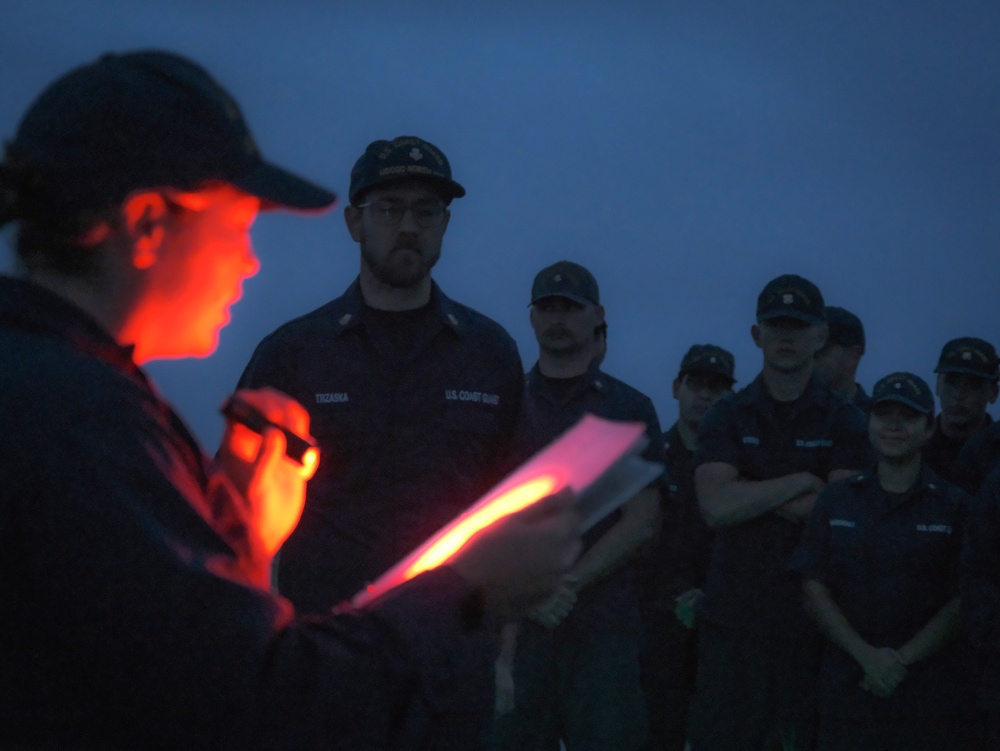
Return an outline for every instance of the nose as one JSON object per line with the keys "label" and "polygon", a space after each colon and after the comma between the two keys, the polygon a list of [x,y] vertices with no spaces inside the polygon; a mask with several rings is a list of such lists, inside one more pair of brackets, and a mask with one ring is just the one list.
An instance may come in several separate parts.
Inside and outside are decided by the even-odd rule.
{"label": "nose", "polygon": [[248,241],[244,258],[244,278],[252,277],[258,273],[260,269],[260,262],[253,247],[252,243]]}
{"label": "nose", "polygon": [[398,226],[400,232],[405,232],[409,234],[415,234],[420,231],[421,227],[417,223],[413,206],[407,205],[404,210]]}

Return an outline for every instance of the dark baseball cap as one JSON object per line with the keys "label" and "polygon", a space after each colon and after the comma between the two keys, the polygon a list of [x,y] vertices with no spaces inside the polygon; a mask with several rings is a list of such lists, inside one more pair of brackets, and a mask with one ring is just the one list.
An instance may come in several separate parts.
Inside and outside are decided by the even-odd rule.
{"label": "dark baseball cap", "polygon": [[826,345],[838,345],[846,347],[859,346],[864,350],[866,343],[865,334],[862,322],[856,315],[841,307],[833,306],[825,306],[825,315],[829,328],[829,336]]}
{"label": "dark baseball cap", "polygon": [[535,277],[531,291],[531,305],[545,297],[563,297],[584,305],[591,304],[599,304],[599,291],[597,282],[593,275],[581,265],[568,261],[560,261],[541,270]]}
{"label": "dark baseball cap", "polygon": [[973,337],[964,337],[950,340],[942,350],[935,373],[958,373],[976,376],[986,379],[997,380],[1000,375],[1000,360],[993,345],[981,339]]}
{"label": "dark baseball cap", "polygon": [[464,197],[466,191],[460,184],[453,180],[448,159],[436,146],[418,137],[412,136],[399,136],[392,140],[377,140],[370,143],[351,171],[349,198],[353,204],[361,193],[379,185],[409,178],[426,179],[434,183],[442,193],[442,197],[448,199]]}
{"label": "dark baseball cap", "polygon": [[683,358],[680,366],[679,377],[691,372],[697,372],[717,374],[722,376],[729,380],[731,384],[735,383],[734,370],[734,356],[728,351],[713,344],[696,344],[691,346]]}
{"label": "dark baseball cap", "polygon": [[306,211],[327,209],[337,200],[335,194],[264,160],[235,101],[202,67],[176,54],[157,50],[105,55],[60,77],[39,95],[21,121],[14,139],[8,143],[4,162],[17,165],[32,177],[25,205],[45,213],[119,205],[133,190],[164,187],[190,191],[210,182],[227,183],[261,199],[263,208],[286,208]]}
{"label": "dark baseball cap", "polygon": [[883,402],[892,401],[901,403],[923,414],[932,415],[935,409],[934,395],[926,382],[918,376],[908,372],[898,372],[889,375],[878,381],[873,388],[871,399],[873,406]]}
{"label": "dark baseball cap", "polygon": [[812,282],[798,275],[788,274],[775,278],[766,285],[758,298],[755,319],[759,322],[776,318],[791,318],[814,324],[824,320],[824,300],[818,288]]}

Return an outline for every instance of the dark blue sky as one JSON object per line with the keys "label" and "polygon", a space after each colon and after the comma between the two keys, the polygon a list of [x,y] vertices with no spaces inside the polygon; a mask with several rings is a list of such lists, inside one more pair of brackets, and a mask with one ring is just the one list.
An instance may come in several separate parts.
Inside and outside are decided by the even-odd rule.
{"label": "dark blue sky", "polygon": [[[539,268],[564,257],[588,265],[599,280],[610,323],[608,371],[649,393],[666,425],[676,417],[669,385],[684,351],[693,342],[713,341],[734,351],[741,386],[755,376],[761,360],[749,337],[756,295],[769,279],[785,271],[806,275],[818,284],[829,302],[859,313],[868,329],[869,349],[859,375],[866,386],[892,370],[908,369],[930,378],[940,347],[949,338],[973,334],[1000,343],[1000,3],[991,2],[736,2],[511,2],[484,9],[456,0],[438,2],[291,0],[160,0],[16,0],[5,4],[0,36],[0,134],[7,138],[35,94],[56,75],[105,51],[155,47],[179,51],[206,65],[239,101],[265,154],[345,194],[350,167],[371,139],[417,134],[442,147],[469,196],[456,202],[436,277],[449,294],[502,322],[517,340],[527,367],[536,354],[525,307],[532,278]],[[276,326],[340,293],[357,274],[358,260],[338,209],[322,218],[264,215],[254,231],[263,271],[251,281],[215,356],[208,360],[155,364],[154,378],[211,447],[222,429],[215,408],[236,381],[256,342]]]}

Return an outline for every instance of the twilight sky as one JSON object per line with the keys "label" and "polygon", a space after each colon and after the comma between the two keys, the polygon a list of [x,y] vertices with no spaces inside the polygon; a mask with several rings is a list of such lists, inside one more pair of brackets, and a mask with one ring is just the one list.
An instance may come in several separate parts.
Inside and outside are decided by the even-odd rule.
{"label": "twilight sky", "polygon": [[[328,0],[139,0],[6,0],[0,30],[0,137],[8,139],[35,95],[54,77],[109,50],[168,48],[201,62],[237,98],[265,155],[347,196],[349,167],[372,139],[417,134],[441,147],[469,195],[455,202],[436,278],[449,295],[500,321],[517,340],[527,368],[537,357],[526,308],[531,280],[539,268],[564,258],[584,264],[598,277],[610,327],[606,370],[651,395],[665,428],[676,418],[669,386],[685,349],[693,342],[715,342],[735,352],[740,387],[757,374],[761,359],[749,336],[756,296],[769,278],[795,272],[816,281],[828,302],[857,312],[866,325],[869,346],[858,377],[866,387],[893,370],[911,370],[929,379],[943,343],[957,336],[979,336],[1000,345],[1000,6],[995,0],[758,2],[512,0],[484,7],[458,0],[336,2]],[[357,252],[342,222],[342,205],[323,217],[264,214],[253,231],[263,270],[250,281],[213,358],[153,364],[153,378],[212,450],[222,429],[216,407],[232,388],[257,342],[279,324],[336,297],[358,274]],[[0,253],[0,272],[12,268],[7,249]]]}

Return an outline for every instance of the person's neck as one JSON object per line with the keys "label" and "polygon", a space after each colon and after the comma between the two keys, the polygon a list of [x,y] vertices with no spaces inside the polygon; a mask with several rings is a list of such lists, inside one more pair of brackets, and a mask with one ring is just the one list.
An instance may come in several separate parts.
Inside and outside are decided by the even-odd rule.
{"label": "person's neck", "polygon": [[539,370],[545,377],[556,378],[571,378],[583,375],[589,371],[592,360],[591,353],[584,350],[568,353],[559,352],[555,353],[540,349],[538,363]]}
{"label": "person's neck", "polygon": [[430,300],[432,285],[431,276],[426,276],[414,286],[406,288],[393,287],[376,278],[363,264],[359,278],[362,297],[367,305],[378,310],[391,311],[406,311],[420,308],[428,304]]}
{"label": "person's neck", "polygon": [[919,453],[906,457],[892,460],[883,458],[879,460],[877,473],[881,487],[888,492],[895,493],[904,493],[914,486],[919,476],[921,465],[921,458]]}
{"label": "person's neck", "polygon": [[128,339],[129,306],[126,302],[121,285],[109,280],[96,281],[89,277],[66,276],[43,268],[31,270],[22,277],[44,288],[82,309],[107,331],[120,345],[133,344]]}
{"label": "person's neck", "polygon": [[678,418],[677,424],[678,432],[681,438],[681,442],[687,450],[692,451],[695,449],[697,439],[698,423],[690,423]]}
{"label": "person's neck", "polygon": [[779,371],[765,364],[762,373],[762,378],[767,391],[774,400],[781,402],[791,402],[800,398],[808,386],[813,371],[812,362],[795,371],[787,372]]}
{"label": "person's neck", "polygon": [[858,385],[853,378],[838,387],[832,389],[836,393],[844,397],[847,401],[852,402],[854,400],[858,390]]}
{"label": "person's neck", "polygon": [[980,430],[986,426],[986,417],[984,413],[978,421],[960,424],[956,424],[939,417],[938,426],[944,436],[953,441],[965,441]]}

